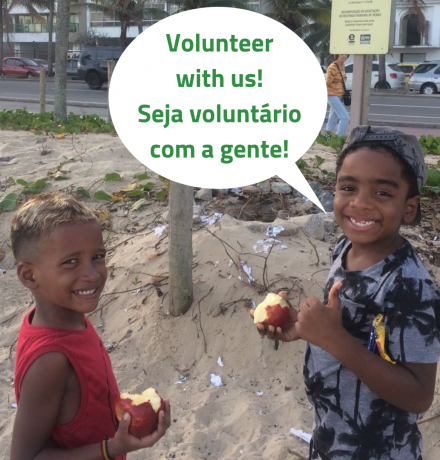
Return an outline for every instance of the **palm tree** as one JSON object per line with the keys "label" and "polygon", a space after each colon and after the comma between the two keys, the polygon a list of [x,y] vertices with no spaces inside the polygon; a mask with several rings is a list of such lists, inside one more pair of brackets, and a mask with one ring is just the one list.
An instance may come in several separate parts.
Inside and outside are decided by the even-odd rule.
{"label": "palm tree", "polygon": [[143,13],[149,13],[158,19],[164,18],[169,15],[166,11],[155,8],[147,7],[147,1],[127,0],[97,0],[97,3],[86,2],[86,6],[91,10],[101,12],[109,16],[115,16],[120,22],[121,27],[120,42],[122,46],[128,46],[127,35],[127,29],[134,24],[133,23],[138,22],[140,17],[143,17]]}
{"label": "palm tree", "polygon": [[313,9],[312,13],[305,11],[305,12],[310,18],[308,23],[296,30],[297,34],[302,37],[304,41],[320,59],[322,66],[330,55],[329,49],[330,45],[331,6],[332,4],[331,0],[313,0],[311,3]]}
{"label": "palm tree", "polygon": [[143,31],[143,22],[145,19],[158,20],[162,19],[168,16],[168,14],[165,10],[153,7],[155,1],[143,0],[137,0],[134,8],[133,9],[133,21],[137,24],[139,36]]}
{"label": "palm tree", "polygon": [[[427,24],[424,12],[426,5],[424,0],[399,0],[398,4],[402,7],[404,12],[403,15],[409,15],[411,21],[416,25],[420,32],[424,35],[426,31]],[[379,80],[376,86],[381,89],[388,89],[389,85],[386,80],[385,61],[385,55],[379,55]]]}

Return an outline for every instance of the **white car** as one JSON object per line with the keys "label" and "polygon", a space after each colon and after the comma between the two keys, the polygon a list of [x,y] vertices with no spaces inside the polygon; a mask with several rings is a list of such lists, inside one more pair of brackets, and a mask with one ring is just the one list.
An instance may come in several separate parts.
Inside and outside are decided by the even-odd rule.
{"label": "white car", "polygon": [[[405,80],[405,74],[396,66],[392,64],[385,64],[386,72],[386,78],[388,89],[392,89],[401,88],[403,82],[404,86]],[[376,88],[378,83],[379,77],[379,65],[378,61],[373,61],[372,66],[371,88]],[[347,90],[352,91],[353,70],[353,63],[345,65],[345,70],[347,77],[345,84]]]}

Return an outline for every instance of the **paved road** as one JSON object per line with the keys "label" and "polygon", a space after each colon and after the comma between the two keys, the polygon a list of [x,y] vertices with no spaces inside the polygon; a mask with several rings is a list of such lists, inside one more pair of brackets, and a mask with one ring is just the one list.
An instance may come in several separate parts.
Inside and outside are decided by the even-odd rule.
{"label": "paved road", "polygon": [[[410,95],[412,96],[400,95],[379,94],[372,92],[370,100],[370,122],[390,123],[400,126],[407,126],[425,128],[435,128],[440,129],[440,95],[434,96]],[[16,108],[26,106],[29,110],[36,111],[40,110],[38,104],[32,102],[38,102],[39,96],[39,81],[35,79],[28,80],[20,79],[0,79],[0,108]],[[100,90],[90,90],[84,82],[74,81],[68,81],[67,90],[68,109],[80,113],[96,113],[105,116],[108,97],[107,85]],[[47,100],[54,100],[54,81],[48,81],[46,90]],[[74,110],[74,106],[79,107]]]}

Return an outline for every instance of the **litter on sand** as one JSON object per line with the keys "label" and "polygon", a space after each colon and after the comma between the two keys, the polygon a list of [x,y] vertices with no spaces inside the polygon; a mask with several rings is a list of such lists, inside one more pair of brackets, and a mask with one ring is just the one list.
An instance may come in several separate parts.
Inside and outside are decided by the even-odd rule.
{"label": "litter on sand", "polygon": [[219,358],[218,356],[217,363],[220,367],[223,367],[224,365],[220,356]]}
{"label": "litter on sand", "polygon": [[155,236],[160,236],[158,237],[162,236],[163,233],[166,228],[166,225],[162,225],[155,228]]}
{"label": "litter on sand", "polygon": [[290,433],[307,442],[308,443],[310,443],[311,439],[311,434],[309,434],[300,429],[298,430],[294,428],[291,428]]}
{"label": "litter on sand", "polygon": [[211,378],[211,382],[214,386],[219,387],[221,387],[223,384],[220,376],[213,373],[210,374]]}
{"label": "litter on sand", "polygon": [[279,249],[285,249],[288,247],[285,245],[281,244],[281,241],[277,239],[273,238],[269,238],[262,240],[258,240],[256,245],[253,246],[255,253],[268,253],[269,251],[272,247],[276,247]]}
{"label": "litter on sand", "polygon": [[208,224],[208,225],[212,225],[213,224],[222,218],[223,214],[221,213],[217,213],[217,212],[212,215],[208,217],[202,216],[201,217],[201,221]]}
{"label": "litter on sand", "polygon": [[270,237],[274,237],[284,230],[284,227],[282,226],[270,226],[267,228],[266,235]]}

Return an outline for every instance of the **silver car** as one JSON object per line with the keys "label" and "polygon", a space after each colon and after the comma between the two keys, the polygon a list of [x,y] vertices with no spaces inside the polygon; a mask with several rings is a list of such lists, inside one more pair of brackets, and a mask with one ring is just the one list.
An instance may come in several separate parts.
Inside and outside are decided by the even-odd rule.
{"label": "silver car", "polygon": [[433,60],[424,62],[417,66],[413,73],[411,75],[408,82],[408,89],[418,91],[423,94],[430,95],[440,92],[440,60]]}

